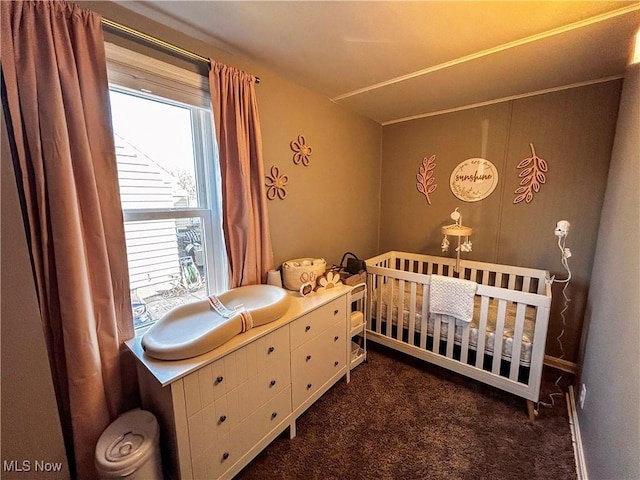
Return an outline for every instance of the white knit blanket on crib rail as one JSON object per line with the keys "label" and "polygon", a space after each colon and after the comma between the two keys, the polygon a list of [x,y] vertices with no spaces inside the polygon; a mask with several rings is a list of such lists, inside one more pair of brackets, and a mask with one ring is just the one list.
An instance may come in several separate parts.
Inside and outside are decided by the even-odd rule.
{"label": "white knit blanket on crib rail", "polygon": [[431,275],[429,294],[429,311],[433,314],[443,314],[452,316],[464,322],[470,322],[473,318],[474,302],[474,298],[477,287],[477,283],[472,281],[437,275]]}

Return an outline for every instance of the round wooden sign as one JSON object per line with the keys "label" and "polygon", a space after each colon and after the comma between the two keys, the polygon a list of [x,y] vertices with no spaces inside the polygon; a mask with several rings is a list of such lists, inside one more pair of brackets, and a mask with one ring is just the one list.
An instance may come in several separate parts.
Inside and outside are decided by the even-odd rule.
{"label": "round wooden sign", "polygon": [[496,168],[492,162],[482,158],[471,158],[462,162],[454,168],[450,178],[450,187],[454,195],[461,200],[468,202],[474,202],[479,201],[489,196],[496,188],[498,181],[498,173]]}

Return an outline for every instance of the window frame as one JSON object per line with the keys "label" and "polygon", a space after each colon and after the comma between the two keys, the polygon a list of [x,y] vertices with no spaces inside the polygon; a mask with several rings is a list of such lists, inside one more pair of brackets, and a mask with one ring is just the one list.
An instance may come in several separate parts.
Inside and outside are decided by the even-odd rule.
{"label": "window frame", "polygon": [[[198,217],[202,223],[205,264],[205,275],[207,295],[218,294],[228,290],[229,280],[229,269],[224,236],[222,230],[222,202],[220,172],[217,147],[214,134],[215,129],[207,78],[175,66],[110,43],[105,43],[109,84],[109,90],[153,100],[186,108],[191,112],[196,190],[198,207],[123,209],[124,224],[138,221],[171,220]],[[146,330],[151,323],[136,327],[136,335]],[[210,121],[206,121],[205,114]]]}

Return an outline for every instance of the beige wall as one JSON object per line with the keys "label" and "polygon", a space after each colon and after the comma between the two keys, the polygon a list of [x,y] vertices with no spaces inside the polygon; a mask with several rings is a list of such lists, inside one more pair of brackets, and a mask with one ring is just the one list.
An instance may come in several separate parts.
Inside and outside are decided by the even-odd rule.
{"label": "beige wall", "polygon": [[[292,258],[311,256],[325,257],[328,263],[337,263],[344,252],[349,250],[364,258],[374,255],[377,246],[380,149],[382,128],[373,122],[351,114],[322,97],[277,79],[268,79],[259,83],[259,105],[262,122],[265,173],[275,164],[289,179],[286,199],[269,201],[269,211],[275,260],[277,264]],[[292,160],[293,154],[289,143],[304,134],[306,141],[313,148],[309,166],[295,165]]]}
{"label": "beige wall", "polygon": [[[350,250],[364,258],[375,254],[377,246],[380,151],[382,128],[379,124],[352,113],[323,97],[286,80],[255,63],[227,53],[205,43],[148,20],[109,2],[78,2],[81,6],[91,9],[108,18],[180,46],[186,49],[242,69],[261,78],[256,89],[262,129],[265,175],[275,165],[289,177],[286,199],[269,201],[269,210],[275,262],[276,266],[289,259],[304,256],[324,257],[329,264],[338,262],[345,251]],[[313,149],[310,166],[294,165],[290,142],[303,134]],[[195,71],[202,71],[202,67],[109,35],[108,40],[123,44],[159,58]]]}
{"label": "beige wall", "polygon": [[609,478],[640,479],[640,351],[638,342],[640,338],[640,80],[640,63],[628,69],[624,84],[612,158],[599,232],[585,320],[585,334],[586,344],[580,381],[586,388],[584,407],[578,409],[582,441],[589,479]]}
{"label": "beige wall", "polygon": [[[2,168],[1,203],[1,328],[1,421],[2,479],[39,479],[45,476],[42,471],[36,471],[36,462],[60,463],[62,468],[59,472],[46,474],[46,478],[57,479],[68,478],[69,473],[39,312],[12,164],[8,144],[4,119],[2,114],[1,128],[1,164]],[[11,461],[18,461],[19,472],[15,467],[4,468]]]}
{"label": "beige wall", "polygon": [[[568,292],[571,299],[562,340],[566,360],[576,360],[615,127],[621,85],[621,81],[612,81],[403,123],[386,126],[383,130],[380,251],[399,250],[440,255],[440,226],[450,222],[449,213],[459,206],[464,223],[474,228],[472,253],[465,255],[469,259],[546,269],[560,278],[565,278],[553,230],[558,220],[566,219],[573,225],[567,243],[573,255],[569,260],[573,276]],[[499,184],[491,196],[479,202],[469,203],[456,199],[449,187],[449,176],[458,163],[470,157],[484,157],[494,163],[499,173]],[[519,181],[517,163],[530,156],[529,143],[533,143],[537,154],[548,162],[547,181],[530,204],[512,204]],[[432,195],[432,205],[416,190],[416,176],[423,157],[437,155],[435,173],[437,189]],[[563,355],[556,340],[563,328],[560,312],[562,307],[561,284],[554,284],[554,299],[546,352],[556,357]]]}

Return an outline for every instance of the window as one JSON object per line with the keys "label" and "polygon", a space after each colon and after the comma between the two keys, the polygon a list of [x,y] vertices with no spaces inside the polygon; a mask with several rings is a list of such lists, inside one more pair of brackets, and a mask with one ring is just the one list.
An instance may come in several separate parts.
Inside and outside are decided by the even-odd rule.
{"label": "window", "polygon": [[206,84],[200,76],[111,45],[107,45],[111,107],[122,207],[123,211],[134,324],[137,329],[150,325],[175,306],[206,298],[210,294],[217,294],[227,289],[227,262],[222,233],[220,209],[220,178],[214,139],[213,119]]}

